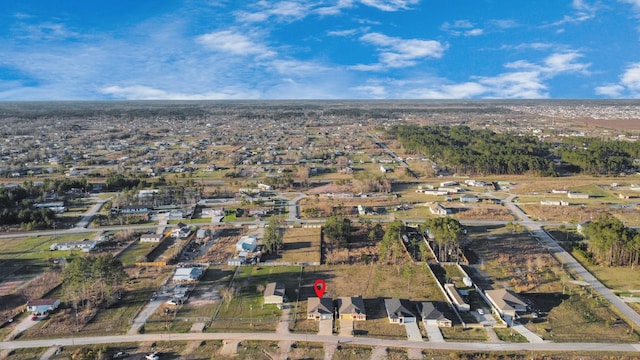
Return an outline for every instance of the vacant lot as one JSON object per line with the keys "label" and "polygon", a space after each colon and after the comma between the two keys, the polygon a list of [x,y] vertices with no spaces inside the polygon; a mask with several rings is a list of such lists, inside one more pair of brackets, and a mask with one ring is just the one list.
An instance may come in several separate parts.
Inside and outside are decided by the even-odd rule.
{"label": "vacant lot", "polygon": [[324,279],[327,285],[325,296],[335,297],[361,295],[366,299],[391,297],[404,298],[417,301],[425,300],[438,301],[444,301],[444,295],[438,290],[435,280],[424,265],[408,265],[411,269],[411,276],[407,277],[407,272],[402,273],[404,265],[391,265],[373,264],[369,265],[356,265],[318,266],[304,267],[303,280],[301,291],[301,298],[315,295],[312,288],[315,279]]}
{"label": "vacant lot", "polygon": [[501,227],[495,228],[470,228],[470,248],[479,258],[478,265],[471,267],[484,275],[475,279],[482,288],[498,288],[507,287],[516,291],[542,314],[538,319],[523,317],[521,321],[530,329],[545,339],[556,341],[613,342],[624,342],[637,341],[638,337],[627,324],[620,320],[605,302],[591,295],[591,289],[583,289],[572,283],[570,279],[548,252],[526,233],[512,233]]}
{"label": "vacant lot", "polygon": [[298,284],[299,267],[273,266],[257,267],[241,267],[230,289],[226,290],[222,293],[223,302],[220,307],[219,313],[210,327],[210,331],[260,331],[264,332],[275,331],[277,323],[282,312],[273,304],[263,305],[263,294],[265,286],[270,282],[284,282],[287,296],[293,302],[296,298],[296,291]]}
{"label": "vacant lot", "polygon": [[286,230],[284,237],[284,251],[282,256],[277,261],[289,262],[294,264],[299,263],[320,263],[320,236],[321,228],[291,228]]}

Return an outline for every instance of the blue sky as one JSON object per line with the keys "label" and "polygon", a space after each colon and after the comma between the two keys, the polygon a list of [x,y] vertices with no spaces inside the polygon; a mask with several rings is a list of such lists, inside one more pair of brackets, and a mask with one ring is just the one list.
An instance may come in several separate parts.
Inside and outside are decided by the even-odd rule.
{"label": "blue sky", "polygon": [[0,2],[0,100],[277,99],[443,99],[524,98],[640,98],[640,0],[290,0],[218,0],[134,0],[93,1],[89,0],[7,0]]}

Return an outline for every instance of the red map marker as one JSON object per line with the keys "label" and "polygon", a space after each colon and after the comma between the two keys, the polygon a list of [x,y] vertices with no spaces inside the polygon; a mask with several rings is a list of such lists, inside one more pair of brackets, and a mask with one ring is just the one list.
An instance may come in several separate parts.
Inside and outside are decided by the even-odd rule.
{"label": "red map marker", "polygon": [[326,285],[325,281],[321,279],[317,279],[314,283],[314,288],[315,292],[318,297],[318,298],[322,298],[323,295],[326,289]]}

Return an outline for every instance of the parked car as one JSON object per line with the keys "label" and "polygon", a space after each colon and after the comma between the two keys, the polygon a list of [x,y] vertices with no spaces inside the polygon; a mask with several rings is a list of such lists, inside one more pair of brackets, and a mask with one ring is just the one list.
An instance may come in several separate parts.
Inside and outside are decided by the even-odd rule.
{"label": "parked car", "polygon": [[156,353],[158,352],[154,352],[154,353],[149,354],[145,356],[145,359],[148,360],[158,360],[160,359],[158,354]]}
{"label": "parked car", "polygon": [[484,310],[480,308],[478,309],[477,310],[478,314],[480,315],[484,315]]}
{"label": "parked car", "polygon": [[128,354],[124,352],[121,351],[116,353],[111,357],[114,359],[120,358],[124,358],[128,356]]}

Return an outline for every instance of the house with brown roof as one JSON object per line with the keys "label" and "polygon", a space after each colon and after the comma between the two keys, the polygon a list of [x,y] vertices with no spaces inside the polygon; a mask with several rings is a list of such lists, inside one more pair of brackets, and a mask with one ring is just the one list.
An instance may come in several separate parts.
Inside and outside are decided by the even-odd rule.
{"label": "house with brown roof", "polygon": [[366,321],[366,313],[363,300],[361,296],[355,296],[353,297],[340,297],[338,300],[339,317],[342,319],[356,321]]}
{"label": "house with brown roof", "polygon": [[309,297],[307,303],[307,319],[323,320],[328,319],[332,319],[334,311],[333,299],[325,297],[321,298],[315,297]]}
{"label": "house with brown roof", "polygon": [[37,299],[35,300],[31,300],[27,302],[27,310],[35,315],[44,315],[48,313],[57,309],[60,304],[60,299]]}
{"label": "house with brown roof", "polygon": [[526,303],[516,294],[512,291],[507,289],[498,289],[494,290],[486,290],[485,294],[493,306],[505,320],[509,321],[511,319],[516,317],[516,313],[521,312],[526,312],[528,307]]}
{"label": "house with brown roof", "polygon": [[264,304],[282,304],[286,302],[285,289],[285,284],[278,282],[271,282],[273,283],[268,283],[265,289],[264,294]]}

